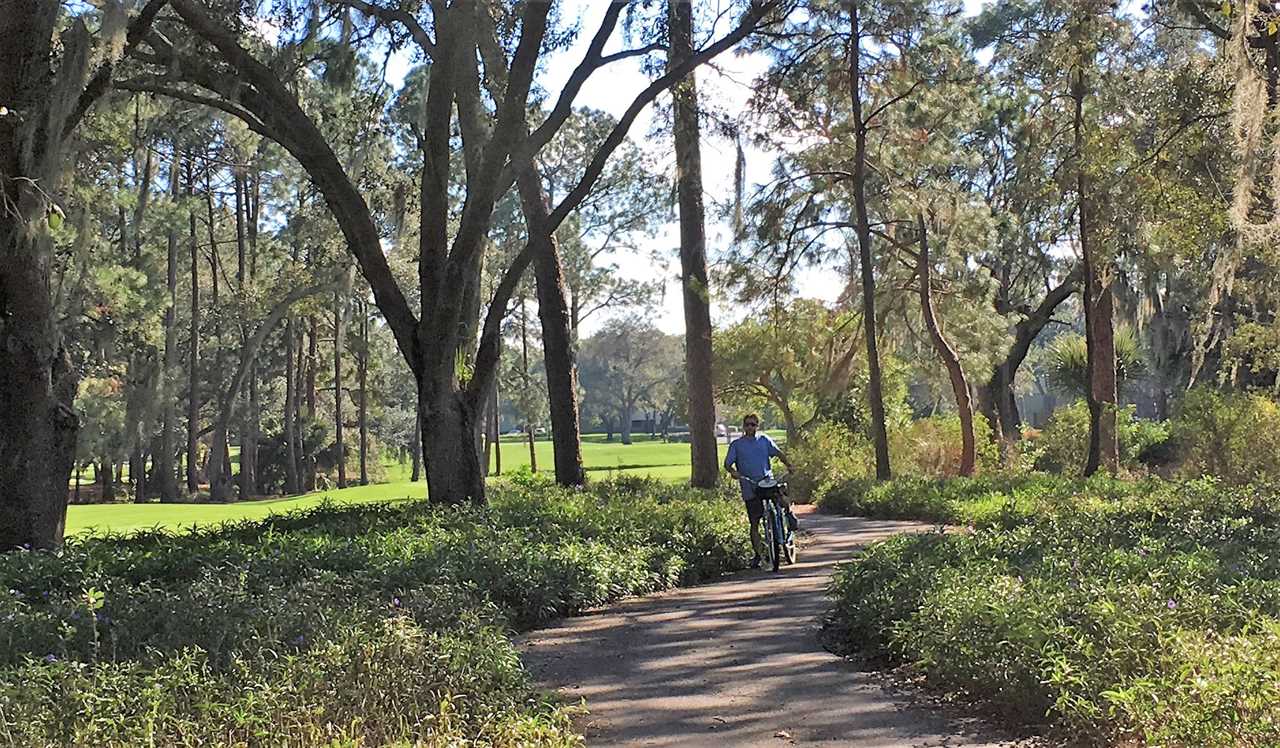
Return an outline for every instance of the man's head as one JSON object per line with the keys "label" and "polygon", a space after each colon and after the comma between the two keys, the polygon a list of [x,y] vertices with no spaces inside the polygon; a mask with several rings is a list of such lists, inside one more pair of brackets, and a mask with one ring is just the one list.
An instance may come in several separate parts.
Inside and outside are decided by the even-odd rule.
{"label": "man's head", "polygon": [[755,435],[759,427],[760,420],[758,414],[752,413],[746,416],[743,421],[743,430],[746,435],[751,436]]}

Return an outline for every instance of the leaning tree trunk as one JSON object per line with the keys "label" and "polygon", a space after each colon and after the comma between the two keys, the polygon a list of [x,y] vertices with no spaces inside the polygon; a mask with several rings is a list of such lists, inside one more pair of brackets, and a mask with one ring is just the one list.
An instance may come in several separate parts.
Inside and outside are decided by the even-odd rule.
{"label": "leaning tree trunk", "polygon": [[265,318],[260,322],[252,335],[247,337],[240,352],[239,362],[227,387],[218,394],[217,413],[213,430],[213,442],[215,448],[210,451],[209,469],[211,501],[226,500],[231,477],[228,467],[227,452],[223,449],[217,449],[216,445],[225,445],[235,398],[243,389],[259,350],[267,336],[286,315],[291,305],[302,299],[323,291],[328,286],[310,286],[294,290],[278,301]]}
{"label": "leaning tree trunk", "polygon": [[855,132],[854,177],[852,181],[856,215],[856,230],[859,246],[863,314],[868,360],[868,395],[872,419],[872,432],[876,462],[876,475],[878,480],[890,480],[891,474],[885,411],[883,400],[881,368],[878,347],[875,308],[875,283],[873,262],[871,222],[868,213],[866,195],[867,169],[867,122],[863,119],[861,91],[861,33],[858,5],[853,3],[850,8],[852,34],[849,48],[850,92]]}
{"label": "leaning tree trunk", "polygon": [[537,247],[533,263],[542,333],[549,402],[556,483],[567,486],[578,486],[586,482],[582,459],[575,356],[563,271],[554,233],[545,229],[549,214],[540,174],[534,165],[528,164],[517,177],[523,210],[529,230],[529,240]]}
{"label": "leaning tree trunk", "polygon": [[[673,88],[674,124],[680,228],[681,271],[685,320],[685,363],[688,392],[688,420],[691,449],[691,484],[696,487],[713,488],[718,480],[719,466],[715,433],[715,409],[712,376],[712,329],[710,315],[710,287],[708,279],[697,95],[694,74],[690,74]],[[670,0],[670,43],[669,67],[674,67],[693,56],[692,4],[686,0]]]}
{"label": "leaning tree trunk", "polygon": [[1113,300],[1110,273],[1101,257],[1093,231],[1096,220],[1096,208],[1085,156],[1085,101],[1088,94],[1087,67],[1092,65],[1094,53],[1082,51],[1088,44],[1082,20],[1076,31],[1076,45],[1081,51],[1081,58],[1072,78],[1071,93],[1074,103],[1073,129],[1078,198],[1079,231],[1084,271],[1083,287],[1089,384],[1087,401],[1090,413],[1090,431],[1089,448],[1084,475],[1092,475],[1101,467],[1113,473],[1119,468],[1118,443],[1116,427],[1117,384],[1113,320]]}
{"label": "leaning tree trunk", "polygon": [[932,295],[932,271],[929,242],[925,219],[922,213],[916,215],[920,241],[919,272],[919,292],[923,318],[936,352],[947,370],[961,423],[962,446],[959,475],[972,476],[976,461],[976,447],[973,418],[973,408],[970,400],[969,387],[958,355],[944,335],[935,312]]}
{"label": "leaning tree trunk", "polygon": [[978,408],[992,428],[992,436],[1001,442],[1002,452],[1007,452],[1009,445],[1021,438],[1022,422],[1014,391],[1014,384],[1017,372],[1027,357],[1035,340],[1050,321],[1055,310],[1074,293],[1084,271],[1078,265],[1058,286],[1051,288],[1038,305],[1014,324],[1013,331],[1014,340],[1004,358],[992,369],[990,377],[977,391]]}

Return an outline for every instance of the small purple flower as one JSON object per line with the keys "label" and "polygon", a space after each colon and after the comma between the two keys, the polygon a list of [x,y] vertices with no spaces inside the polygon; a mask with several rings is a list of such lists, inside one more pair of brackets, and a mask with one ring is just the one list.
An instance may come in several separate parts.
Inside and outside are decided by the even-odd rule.
{"label": "small purple flower", "polygon": [[1143,557],[1147,556],[1148,555],[1148,551],[1144,548],[1139,548],[1138,550],[1138,554]]}
{"label": "small purple flower", "polygon": [[1168,599],[1166,605],[1169,610],[1174,610],[1178,607],[1176,601],[1172,599]]}
{"label": "small purple flower", "polygon": [[300,634],[291,641],[294,646],[302,646],[305,642],[305,636]]}
{"label": "small purple flower", "polygon": [[391,601],[392,607],[398,608],[401,607],[402,603],[399,597],[393,597]]}
{"label": "small purple flower", "polygon": [[46,655],[42,660],[47,664],[52,664],[57,662],[58,660],[57,656],[51,653]]}

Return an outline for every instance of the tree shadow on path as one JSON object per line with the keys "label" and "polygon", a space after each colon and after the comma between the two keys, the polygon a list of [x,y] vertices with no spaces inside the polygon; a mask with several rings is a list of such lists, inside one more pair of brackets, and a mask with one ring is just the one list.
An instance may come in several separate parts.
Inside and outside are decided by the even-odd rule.
{"label": "tree shadow on path", "polygon": [[807,514],[802,517],[804,535],[797,564],[777,572],[748,572],[708,584],[626,601],[527,635],[519,642],[527,665],[538,683],[572,702],[585,699],[589,712],[580,724],[590,745],[778,745],[815,743],[866,747],[1011,745],[1013,738],[974,718],[962,718],[925,706],[882,674],[862,671],[854,664],[823,649],[820,638],[821,619],[829,604],[824,592],[835,565],[869,543],[898,532],[929,531],[932,525]]}

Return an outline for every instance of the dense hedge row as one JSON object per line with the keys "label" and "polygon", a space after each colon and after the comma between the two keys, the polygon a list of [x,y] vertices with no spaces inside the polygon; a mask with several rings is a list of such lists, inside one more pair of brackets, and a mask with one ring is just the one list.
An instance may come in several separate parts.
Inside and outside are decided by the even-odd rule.
{"label": "dense hedge row", "polygon": [[164,534],[72,541],[62,554],[20,553],[0,557],[0,742],[11,745],[249,745],[382,744],[395,741],[566,744],[578,742],[564,711],[543,701],[530,687],[507,634],[611,599],[694,581],[744,566],[750,554],[739,503],[634,479],[578,493],[532,483],[500,489],[488,508],[439,509],[424,505],[322,509],[178,536]]}
{"label": "dense hedge row", "polygon": [[962,531],[897,537],[874,547],[839,570],[833,583],[832,631],[843,648],[917,666],[934,685],[984,699],[1016,719],[1044,720],[1103,743],[1134,736],[1154,745],[1280,746],[1280,497],[1275,490],[1224,487],[1211,479],[1186,483],[1095,481],[1058,485],[1038,478],[1024,481],[987,479],[939,484],[912,482],[877,487],[857,509],[870,508],[883,516],[916,516],[975,523]]}

